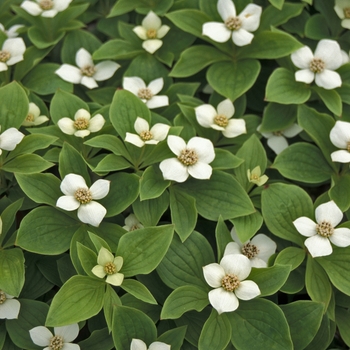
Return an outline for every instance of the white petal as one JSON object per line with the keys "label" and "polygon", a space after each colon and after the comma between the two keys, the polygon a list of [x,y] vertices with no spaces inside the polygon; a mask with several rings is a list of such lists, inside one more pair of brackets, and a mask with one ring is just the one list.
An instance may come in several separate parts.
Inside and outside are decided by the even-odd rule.
{"label": "white petal", "polygon": [[92,132],[96,132],[100,130],[101,130],[105,123],[105,120],[101,114],[97,114],[89,120],[89,125],[88,130]]}
{"label": "white petal", "polygon": [[17,319],[20,309],[20,303],[18,300],[14,299],[7,299],[4,303],[0,305],[0,319]]}
{"label": "white petal", "polygon": [[143,40],[147,40],[148,39],[147,34],[147,29],[142,26],[137,26],[133,28],[133,30],[138,37]]}
{"label": "white petal", "polygon": [[162,77],[154,80],[149,83],[148,87],[152,92],[155,95],[159,93],[162,89],[164,85],[164,81]]}
{"label": "white petal", "polygon": [[254,257],[250,259],[251,267],[258,268],[263,268],[267,267],[267,262],[262,259],[261,259],[257,257]]}
{"label": "white petal", "polygon": [[33,16],[37,16],[42,13],[42,10],[40,6],[36,3],[32,1],[24,1],[21,5],[20,7],[24,9],[27,12]]}
{"label": "white petal", "polygon": [[60,128],[62,132],[69,135],[73,135],[76,131],[76,129],[74,126],[74,121],[71,119],[67,117],[64,117],[57,122],[58,127]]}
{"label": "white petal", "polygon": [[217,115],[217,112],[213,106],[208,104],[204,104],[195,108],[195,112],[197,121],[202,127],[208,128],[214,123],[214,119]]}
{"label": "white petal", "polygon": [[59,197],[56,203],[56,206],[67,211],[72,211],[78,209],[80,205],[80,202],[76,200],[74,196],[62,196],[60,197]]}
{"label": "white petal", "polygon": [[293,53],[291,55],[291,59],[294,65],[299,68],[304,69],[309,69],[310,63],[314,56],[311,50],[308,46],[304,46]]}
{"label": "white petal", "polygon": [[149,350],[170,350],[171,348],[171,346],[162,342],[160,342],[156,341],[156,342],[151,343],[148,349]]}
{"label": "white petal", "polygon": [[246,30],[242,28],[238,29],[240,30],[236,30],[232,32],[232,39],[234,43],[238,46],[243,46],[247,45],[251,43],[254,37],[254,35]]}
{"label": "white petal", "polygon": [[262,11],[262,7],[254,4],[248,4],[245,8],[239,15],[238,17],[241,19],[242,23],[242,28],[250,32],[252,32],[258,29],[260,23],[260,19]]}
{"label": "white petal", "polygon": [[163,178],[166,180],[173,180],[177,182],[184,182],[188,178],[189,174],[187,170],[187,167],[180,162],[177,158],[172,158],[170,159],[166,159],[162,161],[159,165],[160,169],[162,172]]}
{"label": "white petal", "polygon": [[233,274],[237,276],[240,281],[245,280],[243,279],[247,278],[251,271],[251,267],[249,259],[245,256],[240,254],[231,254],[223,257],[221,261],[220,260],[220,265],[223,267],[226,274]]}
{"label": "white petal", "polygon": [[236,290],[234,291],[237,297],[242,300],[250,300],[261,294],[260,290],[258,286],[255,282],[248,280],[246,281],[242,281]]}
{"label": "white petal", "polygon": [[304,236],[309,237],[313,236],[317,234],[316,228],[316,224],[314,221],[307,217],[300,217],[293,221],[293,223],[299,233]]}
{"label": "white petal", "polygon": [[315,211],[315,215],[316,221],[317,223],[321,223],[322,221],[326,221],[330,223],[334,227],[340,223],[343,217],[343,213],[340,209],[335,203],[334,201],[329,201],[318,206]]}
{"label": "white petal", "polygon": [[193,178],[206,180],[211,178],[212,172],[212,167],[206,163],[202,162],[197,162],[197,163],[191,166],[188,166],[187,169],[188,172]]}
{"label": "white petal", "polygon": [[167,139],[167,142],[168,146],[173,153],[177,156],[178,156],[182,153],[180,152],[186,149],[186,144],[184,140],[181,137],[173,135],[169,135]]}
{"label": "white petal", "polygon": [[160,95],[162,96],[154,96],[149,100],[146,103],[147,107],[150,109],[152,109],[167,106],[169,105],[169,100],[168,96],[164,95]]}
{"label": "white petal", "polygon": [[142,44],[142,47],[148,52],[152,54],[156,51],[162,46],[163,42],[162,40],[158,39],[147,39],[149,40],[145,40]]}
{"label": "white petal", "polygon": [[167,137],[170,126],[165,124],[160,123],[156,123],[150,130],[153,136],[153,139],[158,141],[162,141]]}
{"label": "white petal", "polygon": [[24,136],[24,134],[20,132],[15,128],[11,127],[3,132],[0,136],[0,149],[10,151],[14,150],[17,145],[21,142]]}
{"label": "white petal", "polygon": [[63,64],[59,69],[54,72],[64,80],[75,84],[81,83],[80,82],[82,78],[82,74],[79,68],[76,67],[69,64]]}
{"label": "white petal", "polygon": [[68,343],[74,340],[78,336],[79,332],[79,328],[78,324],[70,324],[72,325],[58,327],[54,327],[54,331],[55,335],[57,335],[61,336],[64,340],[65,343]]}
{"label": "white petal", "polygon": [[304,243],[305,245],[308,249],[312,257],[317,257],[330,255],[333,251],[331,244],[328,238],[323,237],[317,234],[317,235],[307,238]]}
{"label": "white petal", "polygon": [[89,88],[90,89],[92,89],[98,87],[98,85],[93,77],[82,76],[81,81],[80,83],[85,86]]}
{"label": "white petal", "polygon": [[217,109],[217,114],[226,116],[228,119],[232,117],[234,115],[235,109],[233,104],[231,100],[227,99],[225,99],[218,104]]}
{"label": "white petal", "polygon": [[3,62],[0,62],[0,72],[8,70],[8,66]]}
{"label": "white petal", "polygon": [[243,246],[243,244],[239,238],[236,231],[234,227],[233,226],[230,233],[233,240],[234,241],[241,247]]}
{"label": "white petal", "polygon": [[133,93],[133,94],[137,96],[140,89],[142,89],[146,88],[146,84],[145,83],[141,78],[137,77],[124,77],[123,80],[123,88]]}
{"label": "white petal", "polygon": [[80,346],[77,344],[69,343],[65,343],[63,348],[61,349],[64,350],[81,350]]}
{"label": "white petal", "polygon": [[81,175],[75,174],[67,174],[62,181],[60,187],[61,191],[66,195],[70,196],[74,196],[76,190],[81,188],[88,189],[88,187],[84,179]]}
{"label": "white petal", "polygon": [[111,275],[107,275],[106,282],[115,286],[120,286],[122,283],[124,279],[124,274],[120,273],[118,273]]}
{"label": "white petal", "polygon": [[149,11],[149,12],[143,20],[142,22],[142,26],[146,28],[147,30],[152,29],[159,29],[161,26],[161,20],[153,11]]}
{"label": "white petal", "polygon": [[307,68],[295,72],[295,80],[299,82],[303,82],[304,83],[309,84],[314,80],[315,76],[315,74],[308,68]]}
{"label": "white petal", "polygon": [[187,148],[190,149],[194,149],[198,157],[198,162],[208,163],[208,164],[212,162],[215,158],[215,153],[213,143],[208,139],[203,138],[199,137],[192,137],[187,144]]}
{"label": "white petal", "polygon": [[50,340],[53,336],[53,335],[46,327],[42,326],[38,326],[29,330],[30,336],[34,344],[41,346],[48,346],[50,342]]}
{"label": "white petal", "polygon": [[138,339],[132,339],[131,346],[130,345],[130,350],[147,350],[147,346],[146,345],[142,340]]}
{"label": "white petal", "polygon": [[298,124],[293,124],[293,125],[286,129],[282,132],[284,136],[290,138],[294,137],[298,134],[303,130]]}
{"label": "white petal", "polygon": [[35,117],[33,118],[37,118],[40,114],[40,110],[39,108],[35,103],[31,102],[29,104],[29,109],[28,114],[31,114]]}
{"label": "white petal", "polygon": [[231,35],[232,32],[226,27],[224,23],[216,22],[208,22],[203,24],[202,29],[202,34],[206,36],[207,36],[214,41],[222,43],[227,41],[230,39]]}
{"label": "white petal", "polygon": [[22,38],[12,38],[5,40],[5,41],[3,45],[2,50],[10,52],[11,56],[23,56],[24,52],[25,52],[26,48],[24,41]]}
{"label": "white petal", "polygon": [[244,119],[230,119],[228,124],[223,132],[222,132],[225,137],[229,138],[233,138],[246,133],[247,132],[246,127],[246,123]]}
{"label": "white petal", "polygon": [[157,38],[160,39],[162,38],[167,34],[170,29],[170,27],[166,25],[162,25],[157,31]]}
{"label": "white petal", "polygon": [[131,213],[128,217],[126,217],[124,221],[128,231],[134,226],[139,226],[140,224],[140,222],[135,215]]}
{"label": "white petal", "polygon": [[224,252],[224,256],[231,254],[242,254],[241,247],[238,243],[234,242],[229,242],[226,246]]}
{"label": "white petal", "polygon": [[110,181],[108,180],[100,179],[96,181],[95,181],[91,187],[90,186],[90,191],[93,199],[95,200],[104,198],[109,193],[110,187]]}
{"label": "white petal", "polygon": [[220,314],[224,312],[231,312],[237,309],[239,305],[239,302],[236,296],[233,292],[228,292],[224,290],[224,289],[220,287],[213,290],[208,293],[208,296],[210,303],[217,311]]}
{"label": "white petal", "polygon": [[51,18],[55,17],[58,12],[56,9],[50,9],[52,10],[44,11],[43,11],[41,15],[42,17]]}
{"label": "white petal", "polygon": [[321,73],[316,73],[315,76],[315,81],[316,85],[317,85],[324,88],[325,89],[333,89],[341,86],[342,85],[342,81],[340,76],[338,73],[331,70],[326,69]]}
{"label": "white petal", "polygon": [[76,112],[74,116],[74,120],[77,120],[83,118],[88,121],[90,120],[91,116],[91,114],[85,109],[82,108],[80,109]]}
{"label": "white petal", "polygon": [[58,11],[60,12],[64,10],[68,7],[72,0],[60,0],[58,1],[54,1],[54,8]]}
{"label": "white petal", "polygon": [[79,219],[84,223],[90,224],[93,226],[98,227],[101,222],[105,216],[107,212],[107,211],[100,203],[93,201],[89,202],[91,203],[84,204],[79,206],[77,214]]}
{"label": "white petal", "polygon": [[142,132],[147,131],[149,131],[149,123],[145,119],[138,117],[137,116],[135,123],[134,122],[134,127],[135,131],[139,134]]}
{"label": "white petal", "polygon": [[350,123],[348,122],[340,121],[336,121],[336,122],[333,128],[331,129],[330,134],[330,139],[333,144],[337,147],[343,149],[347,149],[348,142],[350,142]]}
{"label": "white petal", "polygon": [[327,69],[334,70],[338,69],[341,65],[343,60],[342,57],[341,53],[341,49],[339,45],[336,41],[327,39],[322,39],[324,40],[319,41],[315,51],[314,56],[323,60],[325,64]]}
{"label": "white petal", "polygon": [[273,135],[269,139],[268,137],[267,143],[270,148],[277,154],[281,153],[282,151],[288,147],[288,141],[284,138],[286,137]]}
{"label": "white petal", "polygon": [[84,48],[80,48],[77,52],[75,57],[76,63],[79,68],[83,68],[87,66],[94,66],[91,54],[85,49]]}
{"label": "white petal", "polygon": [[139,135],[134,134],[127,132],[126,134],[125,141],[130,143],[138,147],[142,147],[146,144],[145,143],[141,138]]}
{"label": "white petal", "polygon": [[329,239],[333,244],[339,247],[346,247],[350,245],[350,229],[346,228],[337,228],[336,230],[335,228],[333,235],[330,236]]}
{"label": "white petal", "polygon": [[341,25],[343,28],[350,29],[350,19],[346,18],[341,21]]}
{"label": "white petal", "polygon": [[349,152],[345,150],[340,150],[331,153],[331,158],[333,162],[348,163],[350,162],[350,152]]}
{"label": "white petal", "polygon": [[217,8],[218,12],[223,20],[224,21],[226,21],[227,18],[232,17],[236,17],[236,9],[234,4],[232,0],[219,0],[217,4]]}
{"label": "white petal", "polygon": [[95,66],[96,72],[93,76],[93,78],[97,81],[103,81],[108,79],[111,78],[120,66],[120,65],[112,61],[102,61],[104,62],[99,63]]}
{"label": "white petal", "polygon": [[114,258],[114,255],[107,249],[103,247],[99,250],[97,261],[100,266],[104,266],[108,263],[113,262]]}
{"label": "white petal", "polygon": [[203,267],[203,274],[205,279],[209,286],[216,288],[221,286],[221,282],[223,277],[225,276],[225,272],[223,267],[220,265],[216,263],[212,263]]}
{"label": "white petal", "polygon": [[90,134],[90,130],[86,129],[84,130],[79,130],[75,131],[74,135],[77,137],[79,137],[83,138],[89,135]]}
{"label": "white petal", "polygon": [[91,271],[93,274],[100,278],[104,278],[106,275],[106,273],[103,266],[99,265],[95,265]]}
{"label": "white petal", "polygon": [[258,234],[251,240],[251,244],[252,244],[258,247],[258,251],[259,251],[257,255],[258,258],[263,260],[263,261],[267,262],[271,255],[275,253],[277,246],[275,242],[270,238],[267,236],[263,234]]}
{"label": "white petal", "polygon": [[117,271],[120,271],[123,265],[123,258],[120,256],[116,256],[113,261],[113,262],[116,267]]}

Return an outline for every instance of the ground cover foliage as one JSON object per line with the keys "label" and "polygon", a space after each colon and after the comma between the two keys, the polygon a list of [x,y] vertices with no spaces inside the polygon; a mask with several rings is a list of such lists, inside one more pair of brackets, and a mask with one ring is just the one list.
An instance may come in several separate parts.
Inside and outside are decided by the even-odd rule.
{"label": "ground cover foliage", "polygon": [[350,155],[350,1],[346,0],[116,0],[82,0],[4,1],[0,1],[0,219],[0,348],[8,350],[25,349],[107,350],[246,349],[344,349],[350,347],[350,175],[349,171]]}

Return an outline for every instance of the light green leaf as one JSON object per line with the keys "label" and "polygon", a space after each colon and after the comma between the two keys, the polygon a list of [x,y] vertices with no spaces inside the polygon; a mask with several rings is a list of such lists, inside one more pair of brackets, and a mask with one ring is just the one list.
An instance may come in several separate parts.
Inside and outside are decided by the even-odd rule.
{"label": "light green leaf", "polygon": [[1,214],[0,221],[0,246],[2,242],[2,241],[6,236],[7,233],[10,229],[16,218],[17,214],[23,203],[23,198],[21,198],[6,207]]}
{"label": "light green leaf", "polygon": [[275,260],[275,264],[288,265],[290,265],[292,270],[296,269],[300,264],[304,261],[306,252],[304,250],[297,247],[291,247],[293,246],[285,248],[280,252],[279,252]]}
{"label": "light green leaf", "polygon": [[144,171],[140,180],[140,197],[141,201],[149,199],[158,198],[165,190],[170,184],[170,181],[164,179],[161,172],[160,173],[159,167],[150,166]]}
{"label": "light green leaf", "polygon": [[239,238],[241,242],[245,242],[251,239],[257,232],[261,227],[263,223],[263,218],[259,211],[256,211],[255,213],[248,215],[236,218],[231,220],[235,227],[235,229]]}
{"label": "light green leaf", "polygon": [[217,248],[217,256],[219,262],[223,256],[224,251],[228,243],[233,241],[230,232],[221,216],[220,216],[218,220],[217,225],[215,231],[216,242]]}
{"label": "light green leaf", "polygon": [[30,174],[39,173],[55,165],[53,163],[49,162],[40,156],[36,154],[24,154],[19,156],[7,162],[2,166],[2,170],[9,172],[24,174]]}
{"label": "light green leaf", "polygon": [[158,337],[157,341],[163,342],[170,345],[172,350],[179,350],[183,349],[182,345],[183,345],[184,340],[187,329],[187,326],[181,326],[183,327],[174,328],[167,331],[163,333]]}
{"label": "light green leaf", "polygon": [[228,150],[223,149],[219,148],[215,148],[215,158],[211,164],[209,164],[213,167],[211,168],[220,170],[227,169],[231,169],[236,168],[241,165],[244,161],[244,160],[238,157]]}
{"label": "light green leaf", "polygon": [[84,142],[84,144],[85,144],[92,147],[101,148],[111,151],[113,154],[118,155],[127,156],[128,153],[122,141],[118,137],[114,135],[105,134],[103,135],[99,135],[92,138]]}
{"label": "light green leaf", "polygon": [[131,59],[138,55],[144,53],[144,49],[135,45],[136,44],[120,39],[114,39],[106,42],[99,47],[93,54],[93,60],[106,60],[111,59],[116,60],[127,59]]}
{"label": "light green leaf", "polygon": [[147,288],[140,282],[136,280],[132,279],[124,279],[123,284],[122,282],[121,288],[135,297],[147,303],[157,305],[157,302],[153,296]]}
{"label": "light green leaf", "polygon": [[328,192],[330,199],[334,201],[340,209],[344,212],[348,210],[350,206],[350,198],[349,196],[345,196],[344,193],[346,193],[350,187],[350,175],[346,174],[344,175],[339,175],[341,176],[334,175],[332,178],[332,185],[329,191]]}
{"label": "light green leaf", "polygon": [[81,265],[86,274],[91,277],[96,277],[92,272],[91,270],[97,265],[97,255],[94,251],[80,243],[81,242],[76,242],[77,246],[77,252],[79,259]]}
{"label": "light green leaf", "polygon": [[334,90],[328,90],[315,86],[314,85],[313,90],[316,92],[327,107],[328,109],[338,117],[342,115],[342,100],[339,94]]}
{"label": "light green leaf", "polygon": [[132,167],[131,163],[129,162],[124,158],[120,156],[118,156],[114,154],[108,154],[100,161],[94,169],[94,172],[98,174],[103,174],[107,172],[122,170]]}
{"label": "light green leaf", "polygon": [[350,311],[347,309],[342,308],[337,306],[335,309],[336,315],[336,320],[337,326],[339,330],[341,338],[345,342],[347,346],[350,346]]}

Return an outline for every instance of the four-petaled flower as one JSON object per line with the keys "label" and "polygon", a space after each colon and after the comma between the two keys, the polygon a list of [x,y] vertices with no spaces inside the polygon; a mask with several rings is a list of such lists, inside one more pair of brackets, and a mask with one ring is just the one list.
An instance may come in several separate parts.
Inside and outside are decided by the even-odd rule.
{"label": "four-petaled flower", "polygon": [[130,350],[170,350],[171,348],[171,346],[162,342],[158,342],[158,341],[151,343],[148,349],[146,343],[141,340],[142,339],[137,339],[133,338],[130,346]]}
{"label": "four-petaled flower", "polygon": [[334,9],[337,14],[342,21],[341,22],[341,26],[344,28],[350,29],[350,0],[335,0],[335,4]]}
{"label": "four-petaled flower", "polygon": [[97,180],[89,189],[84,179],[81,175],[73,174],[67,174],[62,181],[60,187],[61,190],[65,195],[58,198],[55,206],[68,211],[72,211],[78,209],[77,216],[84,223],[90,224],[96,227],[100,224],[107,212],[107,210],[99,203],[93,200],[103,199],[108,194],[110,187],[110,181],[101,179]]}
{"label": "four-petaled flower", "polygon": [[[14,150],[16,146],[20,143],[25,135],[17,130],[16,128],[12,127],[3,132],[0,136],[0,155],[2,154],[2,150],[10,151]],[[0,126],[0,130],[1,132],[1,128]]]}
{"label": "four-petaled flower", "polygon": [[251,32],[254,32],[259,26],[262,9],[260,6],[253,4],[248,4],[238,16],[236,14],[236,9],[234,3],[230,0],[219,0],[217,4],[217,10],[224,22],[225,23],[217,22],[208,22],[203,24],[202,30],[202,34],[207,36],[214,41],[222,43],[228,41],[232,36],[232,41],[238,46],[242,46],[250,44],[254,36]]}
{"label": "four-petaled flower", "polygon": [[101,130],[105,122],[105,120],[101,114],[98,114],[91,118],[90,114],[87,110],[83,109],[79,109],[74,116],[74,121],[70,118],[66,117],[60,119],[57,123],[62,132],[69,135],[73,135],[84,138],[84,137],[89,135],[92,132],[96,132]]}
{"label": "four-petaled flower", "polygon": [[51,18],[56,16],[58,12],[61,12],[67,9],[69,5],[72,0],[39,0],[31,1],[25,0],[21,5],[22,8],[32,16],[39,16]]}
{"label": "four-petaled flower", "polygon": [[144,228],[144,227],[140,221],[139,221],[135,215],[136,214],[131,213],[128,217],[126,217],[124,221],[125,223],[126,224],[122,227],[127,231],[133,231],[139,229]]}
{"label": "four-petaled flower", "polygon": [[173,135],[168,135],[167,142],[170,149],[177,157],[163,160],[159,165],[165,180],[173,180],[177,182],[184,182],[190,175],[195,178],[200,179],[210,179],[212,172],[212,168],[209,164],[214,160],[215,156],[214,146],[210,140],[199,137],[194,137],[189,140],[187,144],[181,137]]}
{"label": "four-petaled flower", "polygon": [[80,48],[77,52],[75,57],[76,63],[78,67],[68,64],[64,64],[57,70],[54,72],[58,75],[64,80],[74,84],[81,84],[91,89],[98,87],[97,81],[103,81],[108,79],[112,77],[120,65],[112,61],[104,61],[94,65],[91,54],[86,50],[84,48]]}
{"label": "four-petaled flower", "polygon": [[256,166],[253,170],[248,169],[247,172],[248,181],[257,185],[257,186],[261,186],[267,182],[268,180],[268,176],[266,175],[261,175],[261,170],[260,166]]}
{"label": "four-petaled flower", "polygon": [[38,106],[35,103],[31,102],[29,104],[29,110],[26,118],[22,123],[23,126],[34,126],[39,125],[45,122],[50,119],[46,116],[42,115],[40,115],[40,110]]}
{"label": "four-petaled flower", "polygon": [[137,35],[140,39],[144,40],[142,47],[148,52],[152,54],[161,47],[163,43],[160,39],[164,37],[167,33],[169,31],[170,27],[166,25],[162,25],[161,19],[152,11],[150,11],[143,20],[141,26],[137,26],[132,29]]}
{"label": "four-petaled flower", "polygon": [[231,254],[242,254],[246,256],[250,261],[251,267],[260,268],[267,267],[267,264],[270,257],[275,253],[277,246],[274,241],[264,234],[258,234],[251,239],[243,243],[242,243],[233,227],[231,231],[231,236],[234,241],[227,244],[224,252],[224,256]]}
{"label": "four-petaled flower", "polygon": [[110,251],[103,247],[99,251],[97,259],[98,266],[97,264],[92,270],[92,273],[98,277],[103,279],[107,274],[106,282],[115,286],[120,286],[124,279],[124,274],[118,272],[121,270],[123,263],[123,258],[120,256],[115,257]]}
{"label": "four-petaled flower", "polygon": [[59,327],[54,327],[54,336],[49,329],[43,326],[38,326],[33,328],[29,330],[30,336],[34,344],[45,347],[44,350],[80,350],[80,345],[70,343],[78,336],[79,332],[79,328],[78,324],[71,324],[71,325]]}
{"label": "four-petaled flower", "polygon": [[151,144],[155,145],[164,140],[167,136],[170,126],[165,124],[159,123],[155,124],[150,130],[149,128],[149,124],[144,118],[137,117],[137,118],[134,124],[135,131],[139,134],[138,135],[127,132],[126,134],[125,141],[133,144],[138,147],[142,147],[146,144]]}
{"label": "four-petaled flower", "polygon": [[317,257],[330,255],[333,251],[331,243],[339,247],[346,247],[350,245],[350,228],[335,228],[341,221],[343,217],[343,213],[335,203],[334,201],[329,201],[318,206],[315,211],[316,223],[308,217],[301,217],[293,221],[293,223],[299,233],[304,236],[308,237],[304,243],[312,257]]}
{"label": "four-petaled flower", "polygon": [[337,69],[343,64],[344,59],[339,45],[335,40],[323,39],[318,42],[314,55],[308,46],[305,46],[292,53],[291,59],[295,66],[302,69],[295,72],[295,77],[296,81],[309,84],[314,80],[317,85],[325,89],[332,89],[342,86],[342,81],[340,76],[337,72],[333,71]]}
{"label": "four-petaled flower", "polygon": [[139,77],[124,77],[123,82],[123,89],[127,90],[131,92],[142,100],[146,105],[150,109],[152,109],[169,105],[169,99],[167,95],[156,96],[156,94],[160,92],[163,88],[164,82],[163,78],[160,78],[153,80],[146,86],[145,82]]}
{"label": "four-petaled flower", "polygon": [[231,254],[223,257],[219,264],[217,263],[212,263],[203,267],[204,278],[209,285],[215,289],[211,290],[208,294],[210,304],[216,309],[219,314],[226,312],[231,312],[237,309],[239,305],[238,299],[245,300],[250,300],[261,294],[259,287],[255,282],[249,280],[245,280],[251,272],[251,265],[249,260],[246,256],[239,254]]}
{"label": "four-petaled flower", "polygon": [[[0,319],[17,319],[20,309],[20,302],[10,295],[1,290],[0,291]],[[1,231],[0,229],[0,233],[1,235]]]}
{"label": "four-petaled flower", "polygon": [[11,38],[6,40],[5,40],[0,51],[0,72],[8,70],[8,66],[14,65],[15,64],[23,60],[24,58],[23,56],[26,49],[25,43],[24,42],[22,38]]}
{"label": "four-petaled flower", "polygon": [[0,31],[4,32],[8,38],[14,38],[18,36],[18,34],[17,30],[25,26],[20,24],[19,24],[11,26],[7,31],[4,26],[0,22]]}
{"label": "four-petaled flower", "polygon": [[213,106],[209,104],[205,104],[197,107],[195,109],[196,118],[199,124],[204,127],[222,131],[223,135],[228,138],[236,137],[242,134],[246,133],[246,124],[244,119],[231,119],[233,116],[235,111],[233,103],[228,99],[226,99],[219,103],[216,111]]}
{"label": "four-petaled flower", "polygon": [[346,163],[350,163],[350,123],[338,120],[333,127],[330,132],[330,139],[333,144],[337,147],[342,149],[331,153],[331,157],[332,161],[337,162]]}

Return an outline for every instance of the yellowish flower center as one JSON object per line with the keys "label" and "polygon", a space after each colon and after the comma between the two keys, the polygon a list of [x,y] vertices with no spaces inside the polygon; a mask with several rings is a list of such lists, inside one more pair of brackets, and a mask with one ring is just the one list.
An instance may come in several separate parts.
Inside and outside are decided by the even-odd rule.
{"label": "yellowish flower center", "polygon": [[240,282],[237,276],[233,274],[227,274],[222,278],[221,283],[222,288],[229,292],[233,292],[236,288],[237,289],[240,284]]}
{"label": "yellowish flower center", "polygon": [[215,124],[219,125],[217,126],[225,127],[227,126],[229,121],[227,117],[223,115],[218,115],[216,116],[215,116],[214,120]]}
{"label": "yellowish flower center", "polygon": [[89,122],[86,118],[80,117],[82,118],[77,118],[74,122],[74,127],[78,130],[84,130],[88,128],[89,126]]}
{"label": "yellowish flower center", "polygon": [[0,290],[0,305],[5,303],[6,299],[7,301],[6,294],[4,292]]}
{"label": "yellowish flower center", "polygon": [[115,274],[117,271],[117,269],[114,263],[113,262],[110,262],[106,263],[104,267],[104,272],[105,270],[106,274],[111,275]]}
{"label": "yellowish flower center", "polygon": [[140,134],[140,138],[144,141],[148,141],[153,139],[153,136],[151,132],[149,131],[142,131]]}
{"label": "yellowish flower center", "polygon": [[258,182],[259,180],[260,178],[261,177],[256,174],[253,174],[253,172],[250,176],[250,181],[255,182],[253,181]]}
{"label": "yellowish flower center", "polygon": [[11,57],[11,55],[8,51],[4,50],[2,51],[0,51],[0,62],[7,62]]}
{"label": "yellowish flower center", "polygon": [[25,120],[29,122],[33,122],[35,118],[33,114],[29,113],[26,118]]}
{"label": "yellowish flower center", "polygon": [[198,156],[196,152],[194,150],[190,149],[183,149],[178,157],[178,160],[185,165],[188,166],[196,164],[198,160]]}
{"label": "yellowish flower center", "polygon": [[329,237],[334,234],[334,229],[330,222],[326,221],[322,221],[321,223],[316,225],[316,230],[317,232],[320,236],[328,238]]}
{"label": "yellowish flower center", "polygon": [[251,259],[258,255],[259,251],[257,247],[254,245],[250,243],[246,243],[241,249],[243,256],[244,254],[247,258]]}
{"label": "yellowish flower center", "polygon": [[344,14],[345,18],[350,18],[350,7],[347,7],[343,9]]}
{"label": "yellowish flower center", "polygon": [[148,88],[143,88],[139,89],[138,93],[138,97],[142,99],[150,100],[153,96],[153,95],[152,91]]}
{"label": "yellowish flower center", "polygon": [[96,73],[96,70],[94,66],[92,65],[88,65],[81,68],[81,73],[86,76],[91,77]]}
{"label": "yellowish flower center", "polygon": [[146,34],[149,39],[153,39],[157,38],[157,30],[155,29],[148,29],[146,33]]}
{"label": "yellowish flower center", "polygon": [[321,59],[317,58],[313,58],[310,63],[310,67],[309,65],[310,70],[314,73],[320,73],[324,71],[325,67],[325,62]]}
{"label": "yellowish flower center", "polygon": [[81,203],[82,204],[86,204],[92,201],[92,195],[90,190],[86,188],[80,188],[76,190],[74,194],[75,199]]}
{"label": "yellowish flower center", "polygon": [[283,136],[283,135],[282,131],[276,131],[272,133],[273,135],[278,136]]}
{"label": "yellowish flower center", "polygon": [[63,338],[60,336],[56,335],[50,339],[49,348],[51,350],[61,350],[63,348],[64,344]]}
{"label": "yellowish flower center", "polygon": [[242,23],[239,17],[228,17],[225,22],[224,22],[227,28],[231,30],[237,30],[241,28],[242,24]]}
{"label": "yellowish flower center", "polygon": [[132,226],[129,231],[133,231],[139,229],[140,227],[136,224]]}
{"label": "yellowish flower center", "polygon": [[350,152],[350,141],[348,141],[347,144],[347,151]]}
{"label": "yellowish flower center", "polygon": [[44,0],[40,1],[39,5],[41,8],[41,9],[45,11],[50,10],[54,7],[54,2],[51,0]]}

